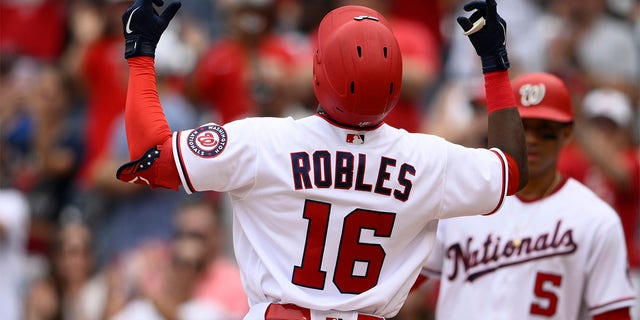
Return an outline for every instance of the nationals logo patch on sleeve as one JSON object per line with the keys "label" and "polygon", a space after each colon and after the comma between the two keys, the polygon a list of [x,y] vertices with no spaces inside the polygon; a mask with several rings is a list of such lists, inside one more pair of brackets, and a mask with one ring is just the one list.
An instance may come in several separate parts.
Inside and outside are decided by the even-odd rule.
{"label": "nationals logo patch on sleeve", "polygon": [[225,148],[227,141],[227,134],[223,127],[215,124],[208,124],[195,129],[191,132],[187,138],[187,143],[190,150],[195,154],[201,157],[208,158],[212,158],[218,156]]}

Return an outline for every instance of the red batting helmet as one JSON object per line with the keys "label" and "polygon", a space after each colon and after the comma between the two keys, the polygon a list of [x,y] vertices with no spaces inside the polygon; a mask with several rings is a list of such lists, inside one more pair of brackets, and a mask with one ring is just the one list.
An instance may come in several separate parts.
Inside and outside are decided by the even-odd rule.
{"label": "red batting helmet", "polygon": [[325,16],[320,24],[318,34],[318,48],[315,55],[313,68],[315,96],[329,117],[342,124],[360,127],[373,126],[379,124],[397,103],[401,90],[402,62],[400,49],[387,21],[380,13],[362,6],[343,6],[332,11]]}
{"label": "red batting helmet", "polygon": [[562,80],[554,75],[546,73],[530,73],[518,77],[512,81],[512,85],[516,99],[518,108],[521,118],[531,118],[549,120],[559,122],[573,122],[573,113],[571,97],[567,88]]}

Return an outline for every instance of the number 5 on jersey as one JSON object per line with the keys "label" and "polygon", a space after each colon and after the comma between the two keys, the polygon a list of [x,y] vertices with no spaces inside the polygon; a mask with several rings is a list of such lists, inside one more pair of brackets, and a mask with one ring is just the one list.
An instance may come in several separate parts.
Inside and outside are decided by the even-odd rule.
{"label": "number 5 on jersey", "polygon": [[536,276],[534,289],[534,293],[540,300],[546,300],[546,305],[542,303],[533,302],[530,307],[530,314],[548,317],[552,317],[557,312],[558,296],[553,289],[559,288],[562,283],[562,276],[543,272],[538,272]]}
{"label": "number 5 on jersey", "polygon": [[[358,294],[370,289],[377,284],[386,254],[385,250],[380,244],[364,243],[360,242],[360,234],[363,229],[373,230],[376,237],[390,237],[395,219],[395,213],[373,211],[362,209],[355,209],[344,217],[341,237],[334,272],[333,282],[341,293],[350,294]],[[319,290],[323,290],[325,285],[326,272],[321,269],[327,235],[331,204],[306,199],[303,217],[309,221],[302,261],[301,265],[294,267],[292,278],[294,284]],[[353,275],[357,262],[366,264],[366,272],[362,275]]]}

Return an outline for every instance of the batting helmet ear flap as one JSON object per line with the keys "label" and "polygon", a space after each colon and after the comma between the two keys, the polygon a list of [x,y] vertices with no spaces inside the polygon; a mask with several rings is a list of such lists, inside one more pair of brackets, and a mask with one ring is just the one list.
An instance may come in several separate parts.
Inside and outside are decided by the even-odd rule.
{"label": "batting helmet ear flap", "polygon": [[400,96],[402,72],[402,59],[398,44],[387,21],[377,12],[368,8],[359,6],[345,6],[334,10],[325,16],[319,27],[318,38],[318,48],[314,57],[313,71],[314,91],[318,100],[330,118],[342,124],[361,127],[374,126],[380,123],[396,104]]}

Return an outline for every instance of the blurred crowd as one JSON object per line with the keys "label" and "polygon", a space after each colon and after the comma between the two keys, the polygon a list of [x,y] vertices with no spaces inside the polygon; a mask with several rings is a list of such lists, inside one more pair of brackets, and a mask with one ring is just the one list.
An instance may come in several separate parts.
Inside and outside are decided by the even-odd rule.
{"label": "blurred crowd", "polygon": [[[188,196],[183,192],[151,190],[115,180],[116,168],[129,160],[123,121],[128,72],[123,53],[122,14],[133,1],[119,0],[0,0],[0,319],[58,319],[81,320],[108,319],[241,319],[248,308],[231,247],[230,209],[225,195],[210,193]],[[182,130],[208,122],[224,123],[248,116],[300,117],[315,113],[316,103],[312,88],[312,62],[315,28],[325,13],[340,5],[354,4],[370,6],[389,18],[403,54],[403,97],[385,122],[408,131],[434,133],[454,142],[473,147],[486,145],[486,112],[480,60],[456,24],[463,0],[182,0],[183,6],[157,47],[156,65],[160,98],[172,130]],[[640,0],[511,0],[500,2],[500,13],[508,23],[507,45],[513,77],[525,72],[544,71],[558,75],[569,85],[577,115],[574,140],[562,155],[560,166],[564,174],[580,180],[615,208],[623,222],[632,274],[640,279]],[[437,282],[414,293],[396,319],[428,319],[432,316]]]}

